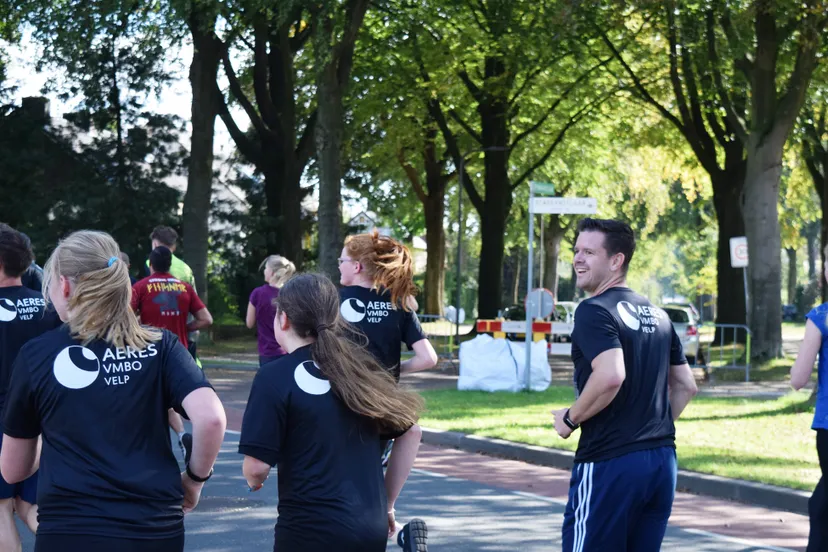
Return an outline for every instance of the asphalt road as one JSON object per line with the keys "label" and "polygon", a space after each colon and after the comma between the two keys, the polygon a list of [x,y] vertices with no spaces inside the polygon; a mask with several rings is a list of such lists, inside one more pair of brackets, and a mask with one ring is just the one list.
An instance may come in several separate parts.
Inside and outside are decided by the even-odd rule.
{"label": "asphalt road", "polygon": [[[415,470],[398,502],[398,516],[401,521],[417,516],[427,521],[429,529],[429,550],[439,552],[536,552],[560,550],[560,532],[563,510],[562,501],[532,494],[506,490],[423,470]],[[238,434],[228,432],[212,479],[206,486],[199,507],[185,518],[187,551],[213,552],[270,551],[273,545],[273,528],[277,515],[277,501],[275,481],[273,476],[260,492],[249,493],[241,473],[241,458],[236,451]],[[786,550],[716,535],[670,527],[662,549],[674,552],[721,552]],[[33,537],[24,530],[24,552],[33,550]],[[389,543],[388,551],[401,550],[393,543]]]}
{"label": "asphalt road", "polygon": [[[562,499],[518,490],[496,482],[479,477],[459,477],[440,472],[442,464],[447,466],[444,472],[452,473],[449,464],[458,462],[440,461],[435,450],[420,451],[425,457],[412,474],[397,504],[398,519],[402,522],[413,517],[423,518],[429,526],[429,547],[432,552],[535,552],[561,550],[560,533],[564,503]],[[198,508],[186,517],[186,550],[209,552],[270,551],[273,545],[273,527],[277,517],[276,481],[273,475],[262,490],[256,493],[248,493],[241,471],[242,458],[236,453],[241,409],[248,393],[250,377],[217,377],[214,381],[228,411],[229,429],[212,478],[207,485]],[[749,538],[729,536],[690,527],[686,523],[674,524],[672,520],[662,549],[672,552],[744,552],[801,550],[801,537],[788,548],[768,545],[751,540],[762,538],[759,530]],[[487,465],[506,461],[464,453],[484,471]],[[18,523],[24,542],[23,551],[33,551],[34,537]],[[714,519],[723,514],[700,507],[697,516]],[[542,468],[512,464],[523,475]],[[778,515],[766,510],[759,518]],[[393,542],[387,550],[400,550]],[[737,510],[744,507],[730,505]]]}

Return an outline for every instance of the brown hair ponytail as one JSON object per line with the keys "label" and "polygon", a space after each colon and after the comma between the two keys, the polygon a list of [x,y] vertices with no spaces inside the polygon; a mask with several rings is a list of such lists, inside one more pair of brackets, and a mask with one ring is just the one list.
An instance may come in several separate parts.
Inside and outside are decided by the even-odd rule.
{"label": "brown hair ponytail", "polygon": [[372,233],[348,236],[345,241],[345,248],[351,258],[361,264],[372,281],[375,289],[385,288],[390,291],[392,304],[401,307],[407,311],[411,310],[409,304],[409,297],[416,295],[417,289],[413,281],[413,259],[408,247],[388,236],[380,236],[375,229]]}
{"label": "brown hair ponytail", "polygon": [[301,338],[315,337],[316,341],[311,346],[311,355],[321,371],[328,379],[334,392],[351,411],[375,420],[383,431],[401,431],[407,429],[416,422],[423,407],[422,399],[418,395],[400,389],[392,377],[366,349],[367,339],[354,326],[343,321],[339,313],[339,295],[335,286],[326,276],[315,274],[302,274],[287,281],[274,302],[278,312],[284,312],[289,320],[294,332]]}

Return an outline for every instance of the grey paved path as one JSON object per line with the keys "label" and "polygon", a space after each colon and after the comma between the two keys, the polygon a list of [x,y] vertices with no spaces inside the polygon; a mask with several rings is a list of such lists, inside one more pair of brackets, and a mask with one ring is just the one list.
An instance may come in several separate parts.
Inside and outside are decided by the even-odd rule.
{"label": "grey paved path", "polygon": [[[422,517],[429,525],[429,549],[433,552],[536,552],[560,550],[560,528],[563,510],[562,501],[534,494],[507,490],[419,469],[413,473],[399,502],[398,514],[401,518]],[[276,478],[271,478],[262,490],[254,494],[248,493],[241,472],[241,459],[236,452],[237,435],[228,432],[213,478],[206,487],[198,508],[186,517],[186,550],[208,552],[272,551],[272,533],[277,514]],[[760,544],[697,531],[670,527],[663,548],[672,552],[742,552],[787,550],[779,547],[764,547]],[[26,534],[24,551],[33,551],[33,538]],[[388,546],[388,551],[401,550],[393,543]]]}
{"label": "grey paved path", "polygon": [[[430,550],[434,552],[535,552],[560,550],[560,532],[567,474],[557,470],[457,451],[423,446],[417,465],[398,503],[399,519],[421,517],[428,522]],[[187,551],[223,552],[272,550],[272,533],[277,514],[276,478],[272,476],[263,490],[253,494],[247,492],[241,472],[241,457],[235,452],[241,418],[252,374],[214,372],[211,377],[228,411],[229,430],[213,478],[206,487],[202,501],[196,511],[186,517]],[[663,548],[672,552],[743,552],[803,550],[808,522],[801,516],[697,497],[679,493]],[[33,538],[24,531],[24,551],[33,551]],[[400,550],[391,543],[388,550]]]}

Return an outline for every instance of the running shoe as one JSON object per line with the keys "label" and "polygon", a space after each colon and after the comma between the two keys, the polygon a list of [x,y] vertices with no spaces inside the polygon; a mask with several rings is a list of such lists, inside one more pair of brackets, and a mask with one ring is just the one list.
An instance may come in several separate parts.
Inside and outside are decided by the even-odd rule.
{"label": "running shoe", "polygon": [[404,552],[427,552],[427,527],[425,522],[421,519],[415,518],[405,525],[402,530],[398,532],[397,542]]}
{"label": "running shoe", "polygon": [[390,457],[394,442],[394,440],[388,440],[385,449],[382,454],[382,467],[387,467],[388,462]]}
{"label": "running shoe", "polygon": [[184,456],[184,461],[185,465],[189,464],[192,452],[192,433],[184,433],[181,438],[180,443],[182,447]]}

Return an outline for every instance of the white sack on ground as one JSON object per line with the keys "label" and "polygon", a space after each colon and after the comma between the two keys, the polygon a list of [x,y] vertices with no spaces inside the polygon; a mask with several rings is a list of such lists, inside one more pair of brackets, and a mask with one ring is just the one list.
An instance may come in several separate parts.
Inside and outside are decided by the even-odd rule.
{"label": "white sack on ground", "polygon": [[[460,366],[458,382],[458,390],[508,391],[515,392],[524,388],[525,343],[519,342],[511,342],[505,339],[496,339],[486,334],[482,334],[469,341],[462,343],[460,347]],[[542,341],[532,344],[532,390],[542,391],[549,387],[551,379],[551,370],[547,359],[546,342]]]}

